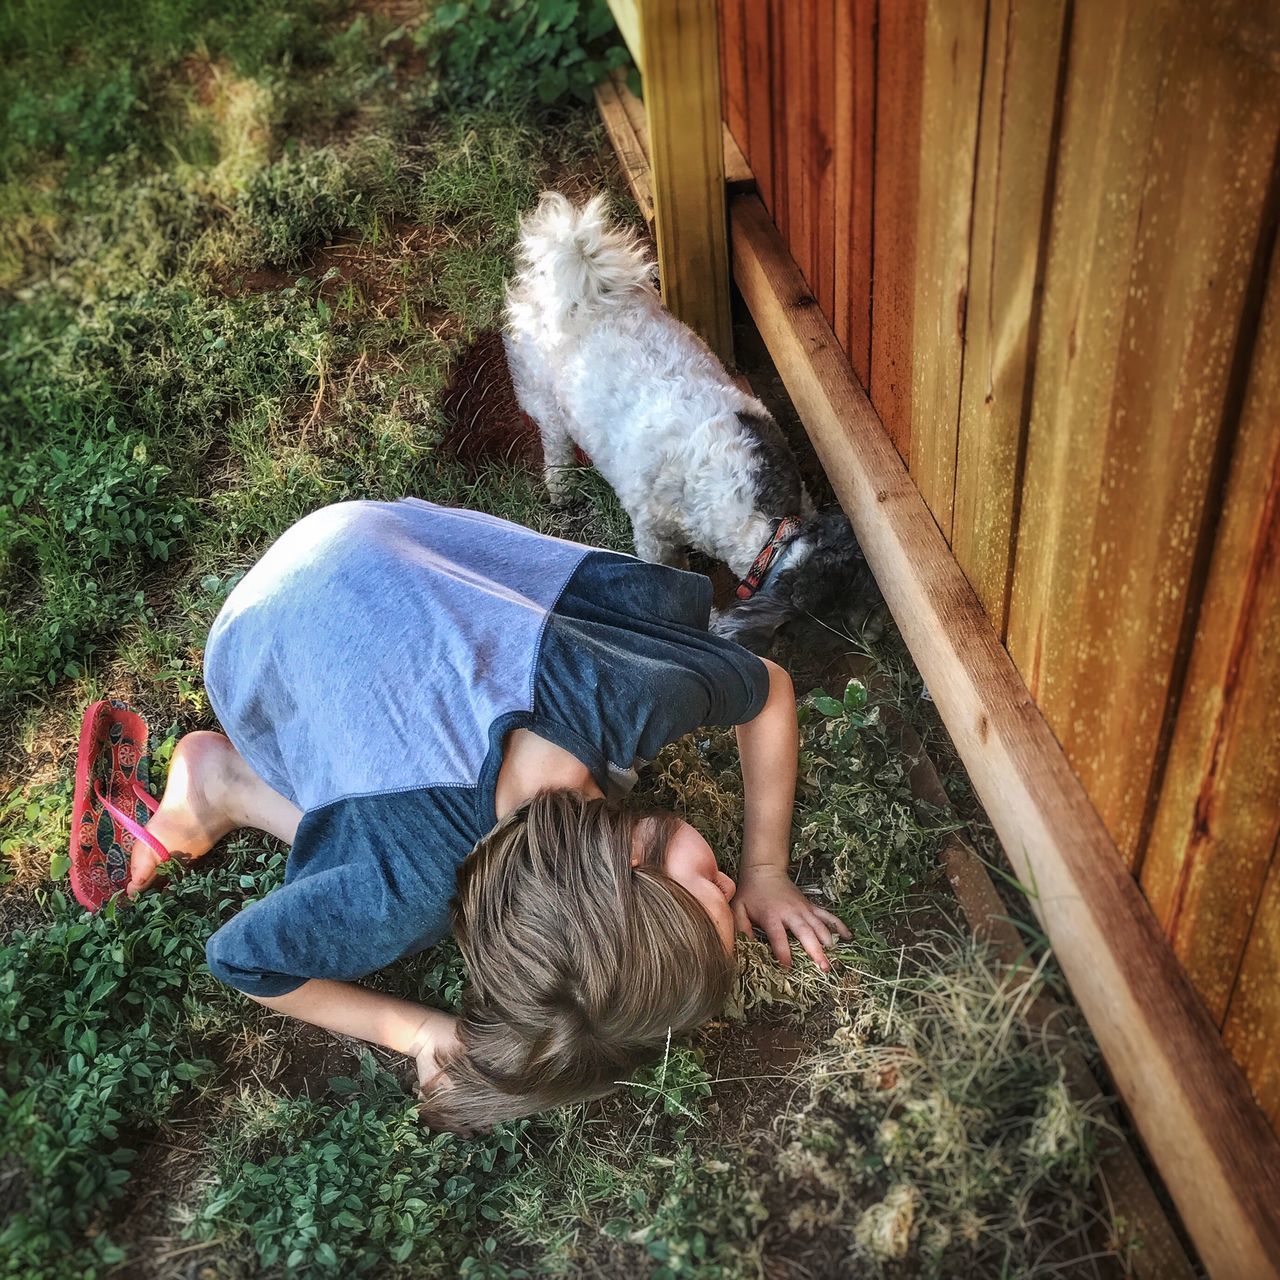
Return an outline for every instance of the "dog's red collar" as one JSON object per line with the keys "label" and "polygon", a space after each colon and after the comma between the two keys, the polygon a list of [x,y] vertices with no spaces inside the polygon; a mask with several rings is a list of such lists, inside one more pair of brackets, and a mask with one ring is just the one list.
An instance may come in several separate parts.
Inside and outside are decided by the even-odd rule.
{"label": "dog's red collar", "polygon": [[785,516],[775,523],[771,537],[757,556],[747,573],[736,588],[736,597],[741,600],[750,599],[761,587],[771,567],[783,549],[798,536],[801,529],[801,520],[794,516]]}

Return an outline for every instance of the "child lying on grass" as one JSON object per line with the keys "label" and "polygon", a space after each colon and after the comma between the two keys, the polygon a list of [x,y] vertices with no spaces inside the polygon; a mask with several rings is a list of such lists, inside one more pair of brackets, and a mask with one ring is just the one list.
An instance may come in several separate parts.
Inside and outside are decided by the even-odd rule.
{"label": "child lying on grass", "polygon": [[[716,1015],[731,989],[734,929],[762,928],[782,965],[790,964],[788,930],[820,966],[842,922],[798,892],[786,872],[798,733],[791,681],[779,667],[707,632],[711,589],[705,578],[544,536],[483,514],[415,501],[338,503],[288,529],[234,590],[213,626],[205,654],[208,695],[226,733],[191,733],[177,745],[162,803],[146,828],[167,850],[197,858],[235,827],[257,827],[291,844],[284,883],[212,935],[206,952],[212,973],[269,1008],[415,1057],[429,1124],[467,1130],[606,1092],[678,1034]],[[671,815],[645,813],[617,799],[663,746],[702,724],[737,724],[746,798],[743,860],[737,890],[697,831]],[[354,980],[438,940],[453,925],[471,980],[456,1018],[355,985]],[[132,852],[130,895],[154,879],[157,857],[140,839]]]}

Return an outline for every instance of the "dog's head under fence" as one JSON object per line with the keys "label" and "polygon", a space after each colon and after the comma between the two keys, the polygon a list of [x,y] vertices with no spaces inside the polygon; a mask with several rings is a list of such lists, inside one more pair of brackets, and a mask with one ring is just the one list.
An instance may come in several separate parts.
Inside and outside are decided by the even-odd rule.
{"label": "dog's head under fence", "polygon": [[712,631],[759,653],[767,649],[779,628],[792,619],[808,615],[819,617],[864,612],[879,601],[875,585],[847,517],[837,506],[817,511],[802,520],[795,536],[787,544],[761,584],[747,598],[736,600],[713,617]]}

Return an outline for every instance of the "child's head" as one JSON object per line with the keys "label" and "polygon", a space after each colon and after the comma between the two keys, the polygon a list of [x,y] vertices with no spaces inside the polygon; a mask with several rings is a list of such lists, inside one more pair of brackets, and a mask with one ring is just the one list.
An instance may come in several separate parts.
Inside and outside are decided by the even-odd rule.
{"label": "child's head", "polygon": [[[424,1115],[434,1126],[470,1129],[606,1093],[637,1066],[658,1056],[670,1035],[695,1028],[722,1010],[733,983],[732,929],[725,930],[727,878],[718,877],[712,857],[692,832],[671,844],[682,825],[671,815],[645,815],[570,791],[543,792],[502,821],[481,841],[460,870],[452,924],[469,971],[470,984],[463,998],[459,1034],[468,1051],[448,1065],[448,1083],[426,1095]],[[672,844],[674,880],[663,864]]]}

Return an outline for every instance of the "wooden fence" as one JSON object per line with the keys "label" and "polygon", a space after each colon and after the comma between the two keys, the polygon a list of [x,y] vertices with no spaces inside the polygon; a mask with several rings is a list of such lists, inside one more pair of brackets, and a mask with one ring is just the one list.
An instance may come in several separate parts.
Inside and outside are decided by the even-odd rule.
{"label": "wooden fence", "polygon": [[1280,1128],[1280,422],[1280,262],[1273,253],[1280,196],[1280,6],[1271,0],[719,0],[723,116],[754,173],[759,194],[986,612],[1270,1119]]}

